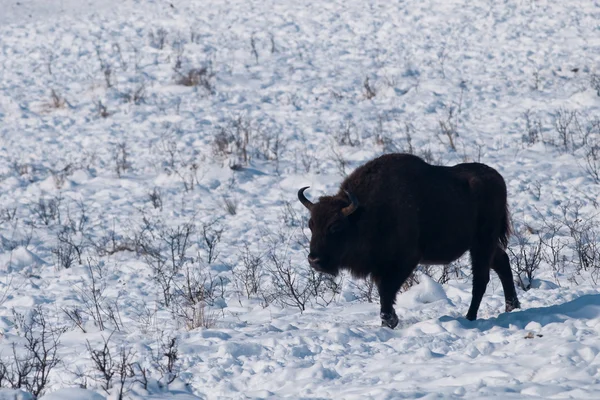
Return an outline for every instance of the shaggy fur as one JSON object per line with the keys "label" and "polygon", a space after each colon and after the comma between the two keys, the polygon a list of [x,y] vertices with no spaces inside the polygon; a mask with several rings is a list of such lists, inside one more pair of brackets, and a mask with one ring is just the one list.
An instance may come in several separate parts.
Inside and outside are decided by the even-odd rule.
{"label": "shaggy fur", "polygon": [[[339,192],[334,196],[321,197],[314,205],[305,199],[302,188],[298,194],[299,198],[311,212],[309,226],[312,232],[309,259],[311,266],[318,271],[335,275],[342,269],[349,270],[354,277],[371,278],[377,286],[380,294],[382,325],[394,328],[399,322],[393,307],[397,292],[418,264],[448,264],[469,251],[471,256],[473,277],[472,301],[466,317],[470,320],[475,319],[489,279],[490,268],[494,269],[501,279],[506,301],[506,312],[519,307],[508,256],[505,251],[510,232],[506,186],[502,176],[495,170],[481,163],[464,163],[452,167],[434,166],[413,155],[405,154],[388,154],[375,159],[356,169],[342,184]],[[358,208],[347,216],[341,211],[352,204],[350,196],[354,196]]]}

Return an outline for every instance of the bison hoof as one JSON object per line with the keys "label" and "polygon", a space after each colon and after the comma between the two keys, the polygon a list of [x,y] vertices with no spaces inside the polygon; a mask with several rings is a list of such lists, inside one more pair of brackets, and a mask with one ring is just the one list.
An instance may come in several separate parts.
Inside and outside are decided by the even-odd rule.
{"label": "bison hoof", "polygon": [[399,323],[399,319],[394,311],[393,313],[381,313],[380,316],[382,320],[382,326],[385,327],[389,327],[390,329],[394,329],[398,324]]}
{"label": "bison hoof", "polygon": [[467,320],[472,321],[476,320],[477,316],[476,318],[476,315],[467,314],[466,317]]}
{"label": "bison hoof", "polygon": [[520,303],[518,299],[513,299],[513,300],[506,303],[505,311],[508,312],[510,312],[514,310],[515,309],[520,309],[521,307]]}

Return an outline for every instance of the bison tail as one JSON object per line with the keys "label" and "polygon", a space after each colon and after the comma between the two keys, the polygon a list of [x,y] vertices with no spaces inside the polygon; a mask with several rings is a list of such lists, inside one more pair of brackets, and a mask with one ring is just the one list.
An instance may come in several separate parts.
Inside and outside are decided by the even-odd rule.
{"label": "bison tail", "polygon": [[502,223],[499,239],[500,244],[503,249],[506,249],[508,245],[508,240],[512,232],[512,229],[510,219],[510,213],[508,209],[508,205],[509,204],[505,203],[504,212],[502,218],[501,225]]}

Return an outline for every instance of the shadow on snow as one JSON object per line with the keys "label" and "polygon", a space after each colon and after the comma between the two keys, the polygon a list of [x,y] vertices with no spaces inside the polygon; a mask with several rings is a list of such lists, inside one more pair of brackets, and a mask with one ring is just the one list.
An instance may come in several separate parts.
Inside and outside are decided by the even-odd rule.
{"label": "shadow on snow", "polygon": [[441,323],[456,320],[466,329],[470,329],[475,328],[483,331],[498,327],[508,328],[511,324],[523,330],[530,322],[536,322],[543,326],[553,323],[562,323],[569,319],[589,319],[600,318],[600,294],[584,295],[574,300],[561,304],[545,307],[533,308],[501,314],[497,317],[486,319],[481,319],[474,321],[469,321],[464,318],[457,318],[449,316],[444,316],[440,318]]}

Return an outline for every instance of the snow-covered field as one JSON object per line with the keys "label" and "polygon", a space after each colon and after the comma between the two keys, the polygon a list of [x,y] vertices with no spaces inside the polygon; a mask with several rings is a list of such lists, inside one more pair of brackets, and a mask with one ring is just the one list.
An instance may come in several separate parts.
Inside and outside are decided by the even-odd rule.
{"label": "snow-covered field", "polygon": [[[599,398],[600,392],[600,209],[600,4],[594,1],[388,0],[283,1],[267,0],[82,1],[0,0],[0,388],[0,399],[28,399],[33,391],[45,399],[153,399],[236,398],[371,399],[414,398]],[[402,323],[394,330],[380,327],[378,299],[367,301],[368,286],[347,276],[323,281],[308,270],[306,211],[295,198],[298,187],[310,185],[310,197],[334,193],[343,177],[365,161],[390,151],[412,152],[440,165],[479,160],[498,169],[506,179],[515,231],[510,247],[522,309],[506,315],[500,282],[493,273],[476,322],[465,320],[471,289],[468,257],[451,266],[444,280],[441,267],[417,273],[418,283],[398,295],[396,309]],[[296,299],[281,277],[289,272]],[[532,281],[521,269],[533,269]]]}

